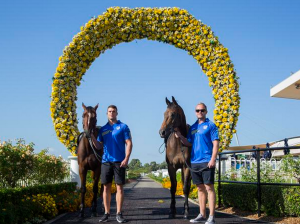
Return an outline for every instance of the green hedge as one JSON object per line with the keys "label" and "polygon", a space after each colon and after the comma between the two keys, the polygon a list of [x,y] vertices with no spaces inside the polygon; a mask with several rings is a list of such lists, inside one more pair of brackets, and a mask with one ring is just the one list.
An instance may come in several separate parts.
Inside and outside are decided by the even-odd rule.
{"label": "green hedge", "polygon": [[[267,215],[278,216],[300,216],[300,187],[284,186],[270,186],[266,185],[261,187],[261,208],[262,212],[266,212]],[[230,206],[243,210],[248,211],[257,211],[258,206],[257,197],[257,185],[240,184],[236,184],[224,183],[221,186],[221,196],[222,204],[227,207]],[[217,183],[215,186],[217,187]]]}
{"label": "green hedge", "polygon": [[76,191],[76,187],[77,183],[75,182],[69,182],[67,183],[51,184],[32,186],[33,187],[17,188],[10,188],[0,189],[0,201],[2,205],[2,203],[11,202],[19,202],[20,198],[23,198],[25,194],[26,195],[29,196],[39,194],[45,194],[47,193],[51,195],[54,195],[64,190],[68,192]]}
{"label": "green hedge", "polygon": [[53,196],[58,194],[64,191],[72,193],[76,190],[76,182],[72,182],[68,183],[50,184],[30,187],[20,188],[0,189],[0,224],[4,223],[9,224],[14,224],[23,223],[37,219],[34,223],[40,223],[40,221],[44,221],[47,219],[52,218],[52,213],[48,213],[44,211],[42,207],[38,206],[30,200],[25,199],[34,195],[45,194]]}

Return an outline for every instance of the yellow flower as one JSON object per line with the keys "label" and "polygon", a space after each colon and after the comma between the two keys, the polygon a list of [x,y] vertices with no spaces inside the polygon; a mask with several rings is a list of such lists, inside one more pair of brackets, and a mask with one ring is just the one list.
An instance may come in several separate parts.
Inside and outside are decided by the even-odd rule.
{"label": "yellow flower", "polygon": [[[228,145],[238,118],[239,100],[238,92],[239,86],[237,82],[233,67],[228,54],[228,49],[223,47],[218,41],[218,38],[214,36],[209,27],[194,18],[185,10],[177,8],[140,8],[132,9],[117,7],[110,7],[104,14],[90,20],[73,39],[69,46],[59,58],[59,63],[57,67],[52,86],[52,100],[50,104],[52,118],[60,118],[59,123],[63,126],[55,125],[57,135],[70,151],[75,150],[75,138],[72,134],[67,137],[65,133],[70,133],[70,130],[77,130],[76,111],[76,107],[74,101],[76,98],[76,86],[79,86],[82,77],[90,65],[92,61],[107,49],[124,41],[130,41],[146,37],[151,40],[168,41],[176,47],[187,50],[201,65],[204,72],[208,76],[209,86],[213,87],[213,93],[216,103],[216,107],[221,107],[230,114],[228,120],[221,110],[214,110],[214,119],[217,120],[216,125],[221,126],[226,134],[221,135],[221,140],[220,149],[224,149]],[[107,35],[107,31],[110,31],[113,36]],[[115,29],[117,25],[121,29]],[[156,22],[163,20],[160,24]],[[174,21],[178,21],[177,25]],[[222,124],[226,121],[226,125]],[[235,114],[235,117],[230,115]]]}

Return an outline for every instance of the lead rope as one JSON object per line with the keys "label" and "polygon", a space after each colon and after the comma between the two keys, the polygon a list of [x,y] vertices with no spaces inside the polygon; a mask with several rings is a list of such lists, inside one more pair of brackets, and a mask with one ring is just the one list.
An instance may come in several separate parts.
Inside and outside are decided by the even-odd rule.
{"label": "lead rope", "polygon": [[[160,154],[164,153],[164,152],[166,149],[167,144],[166,143],[168,143],[168,141],[170,137],[173,132],[171,129],[171,132],[166,141],[167,142],[165,143],[166,142],[162,143],[162,144],[159,148],[159,150],[158,150]],[[162,151],[160,151],[161,147],[165,144],[165,146],[164,150]]]}
{"label": "lead rope", "polygon": [[209,167],[205,167],[201,169],[197,170],[192,169],[187,163],[187,161],[184,155],[184,150],[182,146],[182,143],[181,145],[181,149],[182,155],[184,159],[186,165],[190,171],[196,173],[197,172],[201,172],[207,169]]}

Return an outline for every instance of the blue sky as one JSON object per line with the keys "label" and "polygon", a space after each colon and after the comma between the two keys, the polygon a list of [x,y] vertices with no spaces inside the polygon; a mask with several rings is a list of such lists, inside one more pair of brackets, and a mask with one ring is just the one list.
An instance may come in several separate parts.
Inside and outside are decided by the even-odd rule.
{"label": "blue sky", "polygon": [[[65,159],[69,154],[65,147],[57,140],[50,115],[50,99],[52,78],[63,49],[86,22],[92,17],[102,14],[110,6],[137,7],[177,7],[186,9],[199,20],[211,27],[221,43],[229,49],[229,54],[240,79],[241,110],[237,128],[240,145],[263,143],[300,135],[299,101],[295,100],[274,98],[270,97],[270,88],[288,77],[290,73],[300,70],[299,56],[300,48],[299,40],[300,32],[300,1],[242,1],[238,0],[232,1],[164,1],[160,0],[142,1],[68,1],[29,1],[0,1],[0,24],[1,28],[0,43],[0,100],[1,104],[0,117],[0,140],[21,138],[36,144],[36,152],[48,147],[51,154],[62,155]],[[165,98],[174,95],[184,110],[189,124],[195,123],[194,106],[199,102],[205,102],[208,106],[209,112],[208,117],[212,117],[214,102],[208,80],[195,60],[184,51],[163,43],[144,40],[140,40],[129,43],[122,43],[107,51],[97,59],[86,73],[78,90],[77,112],[81,131],[82,101],[87,105],[95,105],[99,102],[98,115],[98,125],[104,125],[107,121],[105,113],[108,105],[115,104],[119,109],[119,119],[130,127],[132,133],[134,146],[131,158],[138,158],[144,163],[154,161],[161,163],[166,156],[158,153],[158,149],[163,141],[158,134],[166,107]],[[237,145],[234,138],[231,145]]]}

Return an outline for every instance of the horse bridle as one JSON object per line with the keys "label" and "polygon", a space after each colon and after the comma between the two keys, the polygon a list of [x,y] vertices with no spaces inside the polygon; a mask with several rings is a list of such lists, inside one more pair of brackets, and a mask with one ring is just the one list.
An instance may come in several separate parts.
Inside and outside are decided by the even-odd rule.
{"label": "horse bridle", "polygon": [[[93,132],[91,133],[89,132],[91,131],[87,129],[86,131],[84,128],[84,133],[83,131],[80,135],[86,134],[85,135],[86,139],[87,138],[90,145],[97,160],[101,163],[102,161],[102,156],[98,155],[98,152],[97,154],[96,150],[93,145],[91,137],[91,134],[93,134]],[[95,124],[94,126],[96,127],[97,120],[95,117]],[[83,127],[84,125],[84,120],[83,122]],[[84,118],[84,114],[82,117]],[[94,128],[92,129],[91,130],[96,129]]]}

